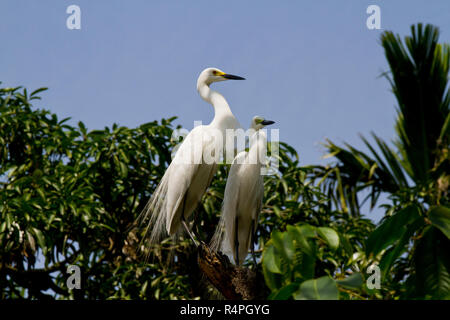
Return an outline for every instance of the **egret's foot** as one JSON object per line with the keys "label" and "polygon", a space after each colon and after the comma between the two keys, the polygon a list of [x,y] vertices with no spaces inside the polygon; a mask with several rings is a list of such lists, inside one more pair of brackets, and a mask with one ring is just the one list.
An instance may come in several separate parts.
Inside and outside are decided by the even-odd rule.
{"label": "egret's foot", "polygon": [[185,229],[186,233],[187,232],[191,239],[194,243],[195,246],[198,247],[198,244],[196,240],[194,239],[196,238],[192,231],[189,228],[183,216],[182,220],[182,224]]}

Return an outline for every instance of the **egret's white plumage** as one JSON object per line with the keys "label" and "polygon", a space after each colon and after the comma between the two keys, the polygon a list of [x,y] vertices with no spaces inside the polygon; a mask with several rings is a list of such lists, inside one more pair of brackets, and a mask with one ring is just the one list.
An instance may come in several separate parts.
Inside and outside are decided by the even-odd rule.
{"label": "egret's white plumage", "polygon": [[251,129],[255,130],[250,139],[250,146],[249,151],[242,151],[234,159],[229,172],[225,189],[221,218],[210,246],[215,250],[220,250],[229,257],[233,257],[236,264],[238,265],[242,263],[247,255],[250,245],[253,249],[253,237],[256,231],[259,214],[261,210],[263,200],[264,190],[263,176],[261,174],[261,168],[264,161],[261,157],[266,156],[261,151],[266,149],[267,138],[265,132],[258,130],[265,126],[274,123],[257,116],[252,119]]}
{"label": "egret's white plumage", "polygon": [[[204,162],[203,155],[206,150],[216,150],[215,145],[218,141],[211,138],[219,132],[224,138],[226,129],[236,129],[241,127],[231,111],[227,102],[223,96],[209,87],[212,83],[229,79],[243,80],[244,78],[227,74],[216,68],[207,68],[200,73],[197,83],[197,89],[202,99],[213,105],[215,114],[213,121],[209,124],[196,127],[186,136],[160,182],[139,218],[140,223],[146,225],[146,235],[151,245],[160,240],[165,234],[174,235],[196,207],[210,184],[216,170],[216,162]],[[194,161],[200,155],[202,161]]]}

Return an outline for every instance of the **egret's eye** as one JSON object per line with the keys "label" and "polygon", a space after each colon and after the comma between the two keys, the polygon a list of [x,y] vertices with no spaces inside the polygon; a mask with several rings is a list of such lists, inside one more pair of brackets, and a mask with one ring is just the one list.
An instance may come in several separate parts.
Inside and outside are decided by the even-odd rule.
{"label": "egret's eye", "polygon": [[213,75],[217,75],[219,73],[215,70],[212,71]]}

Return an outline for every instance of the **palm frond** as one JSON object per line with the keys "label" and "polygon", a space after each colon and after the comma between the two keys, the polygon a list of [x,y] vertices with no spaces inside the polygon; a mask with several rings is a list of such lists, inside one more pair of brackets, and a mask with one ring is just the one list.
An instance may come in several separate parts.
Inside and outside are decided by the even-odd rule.
{"label": "palm frond", "polygon": [[395,128],[398,136],[395,143],[399,150],[403,167],[416,183],[422,183],[430,180],[430,171],[433,167],[435,162],[437,142],[441,135],[441,131],[449,114],[449,99],[448,85],[449,59],[450,55],[449,46],[438,44],[439,30],[435,26],[418,24],[411,27],[412,35],[405,38],[404,44],[399,37],[388,31],[383,34],[381,40],[391,70],[390,74],[385,74],[389,81],[398,103],[398,115]]}

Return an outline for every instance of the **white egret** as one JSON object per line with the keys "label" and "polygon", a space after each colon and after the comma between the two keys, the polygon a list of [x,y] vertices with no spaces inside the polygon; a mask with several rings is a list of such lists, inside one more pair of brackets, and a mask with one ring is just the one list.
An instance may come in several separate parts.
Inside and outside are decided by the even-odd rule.
{"label": "white egret", "polygon": [[264,150],[266,150],[267,138],[264,131],[260,131],[263,127],[274,123],[274,121],[267,120],[256,115],[252,120],[251,127],[254,131],[250,138],[250,146],[249,151],[241,151],[234,159],[229,172],[225,189],[222,212],[219,224],[211,243],[211,247],[217,251],[218,249],[228,256],[233,257],[236,265],[240,265],[244,260],[247,255],[250,246],[255,264],[254,250],[255,236],[259,214],[261,210],[264,192],[263,176],[261,174],[261,170],[265,155]]}
{"label": "white egret", "polygon": [[[178,149],[176,154],[139,218],[140,223],[146,225],[146,236],[151,244],[161,240],[165,232],[172,236],[183,226],[196,245],[197,244],[186,222],[198,204],[211,182],[216,171],[217,163],[204,161],[204,155],[207,150],[217,150],[216,146],[222,151],[222,142],[212,138],[219,132],[224,138],[226,129],[236,129],[240,127],[227,102],[223,96],[209,87],[213,83],[229,79],[236,80],[244,80],[244,78],[226,73],[216,68],[207,68],[200,73],[197,83],[197,89],[202,99],[214,106],[215,117],[210,124],[195,127],[184,139]],[[193,159],[200,155],[200,159]]]}

